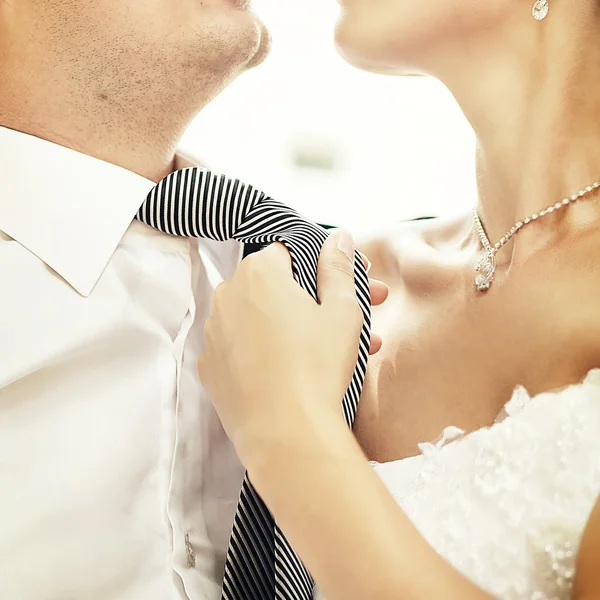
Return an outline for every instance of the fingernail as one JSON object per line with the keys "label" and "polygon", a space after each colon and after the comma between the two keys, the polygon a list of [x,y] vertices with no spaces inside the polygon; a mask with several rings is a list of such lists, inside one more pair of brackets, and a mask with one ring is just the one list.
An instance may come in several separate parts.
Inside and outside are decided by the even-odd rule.
{"label": "fingernail", "polygon": [[371,261],[370,261],[366,255],[361,252],[358,253],[361,255],[366,266],[365,266],[367,274],[370,272],[372,265]]}
{"label": "fingernail", "polygon": [[355,251],[355,243],[353,238],[351,234],[344,230],[339,230],[336,232],[337,238],[336,240],[338,248],[346,254],[351,261],[354,261]]}

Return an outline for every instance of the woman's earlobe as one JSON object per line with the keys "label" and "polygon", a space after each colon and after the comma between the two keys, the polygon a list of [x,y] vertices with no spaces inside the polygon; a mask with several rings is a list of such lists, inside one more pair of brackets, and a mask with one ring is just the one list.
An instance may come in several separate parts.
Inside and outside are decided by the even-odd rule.
{"label": "woman's earlobe", "polygon": [[536,0],[533,6],[532,13],[534,18],[539,21],[544,20],[548,14],[549,10],[549,4],[548,0]]}

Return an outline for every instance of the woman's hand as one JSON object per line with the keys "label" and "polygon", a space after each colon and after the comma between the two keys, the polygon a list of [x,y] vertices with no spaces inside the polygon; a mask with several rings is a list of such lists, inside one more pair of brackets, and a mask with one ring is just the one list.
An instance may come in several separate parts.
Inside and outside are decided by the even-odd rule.
{"label": "woman's hand", "polygon": [[[332,234],[325,243],[320,257],[318,273],[319,305],[293,280],[289,253],[282,244],[274,244],[244,260],[231,281],[222,283],[214,294],[212,314],[205,325],[206,349],[198,364],[201,380],[211,395],[227,433],[236,446],[243,460],[244,449],[252,453],[258,443],[290,439],[300,432],[336,421],[342,422],[341,401],[351,379],[358,353],[358,343],[363,317],[356,299],[353,273],[354,242],[349,234],[339,231]],[[387,296],[387,285],[371,280],[372,304],[381,304]],[[371,346],[372,353],[381,347],[381,339],[373,335]]]}

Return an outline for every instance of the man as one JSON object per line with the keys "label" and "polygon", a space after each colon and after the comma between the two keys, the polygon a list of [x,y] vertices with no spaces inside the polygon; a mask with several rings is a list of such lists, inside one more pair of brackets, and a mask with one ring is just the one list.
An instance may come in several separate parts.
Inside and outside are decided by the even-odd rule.
{"label": "man", "polygon": [[195,115],[231,80],[266,56],[269,39],[262,25],[240,0],[0,0],[0,461],[0,599],[5,600],[215,600],[219,598],[225,555],[243,471],[199,382],[195,362],[203,347],[203,328],[214,286],[231,275],[241,256],[237,243],[218,244],[165,236],[132,219],[154,183],[187,162],[174,153],[181,135]]}

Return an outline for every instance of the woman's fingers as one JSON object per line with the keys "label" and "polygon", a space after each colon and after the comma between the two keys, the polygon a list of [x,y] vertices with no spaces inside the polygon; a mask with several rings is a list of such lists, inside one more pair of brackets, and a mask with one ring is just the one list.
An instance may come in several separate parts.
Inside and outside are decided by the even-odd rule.
{"label": "woman's fingers", "polygon": [[360,256],[362,257],[363,263],[367,273],[367,275],[370,271],[372,264],[365,254],[359,251]]}
{"label": "woman's fingers", "polygon": [[[282,243],[274,243],[262,251],[272,254],[277,265],[279,265],[287,272],[292,273],[291,266],[291,258],[287,249]],[[389,294],[389,287],[383,282],[379,280],[370,278],[369,282],[372,306],[377,306],[382,304],[387,298]],[[371,267],[369,259],[363,254],[359,252],[363,260],[363,263],[368,273]]]}
{"label": "woman's fingers", "polygon": [[[370,278],[369,283],[372,306],[378,306],[384,303],[388,297],[389,293],[389,286],[380,280]],[[375,333],[371,333],[370,347],[369,354],[374,355],[381,350],[383,343],[382,337]],[[363,260],[363,263],[368,274],[371,268],[372,264],[365,254],[359,252]]]}
{"label": "woman's fingers", "polygon": [[[288,252],[283,244],[273,244],[263,251],[271,254],[274,261],[282,267],[282,272],[285,271],[291,273],[291,260]],[[386,300],[389,294],[389,287],[384,282],[374,279],[369,279],[369,283],[372,306],[379,306]],[[375,354],[381,349],[383,342],[381,337],[375,333],[371,333],[370,354]],[[360,253],[368,273],[371,267],[371,263],[364,254]],[[348,275],[351,281],[352,268],[350,262],[348,265]],[[328,281],[321,281],[321,285],[327,285]],[[326,248],[325,255],[329,254],[329,249]],[[326,259],[327,255],[321,258]]]}
{"label": "woman's fingers", "polygon": [[376,354],[381,348],[383,344],[383,340],[382,339],[378,334],[372,333],[371,336],[371,340],[369,354],[372,355]]}
{"label": "woman's fingers", "polygon": [[370,279],[369,281],[371,296],[371,302],[372,306],[376,306],[380,305],[388,298],[389,292],[389,287],[384,282],[374,279]]}
{"label": "woman's fingers", "polygon": [[[369,281],[371,296],[371,302],[372,306],[377,306],[383,303],[387,299],[389,292],[389,287],[382,281],[370,278]],[[362,258],[364,266],[368,274],[370,272],[372,264],[366,255],[359,251],[359,253]]]}

